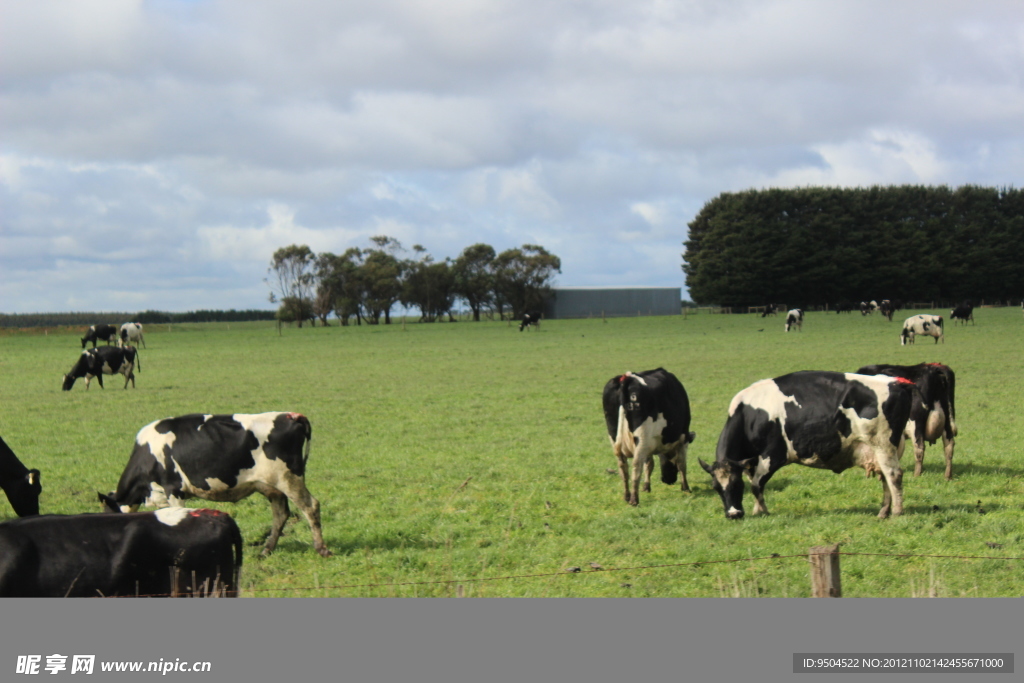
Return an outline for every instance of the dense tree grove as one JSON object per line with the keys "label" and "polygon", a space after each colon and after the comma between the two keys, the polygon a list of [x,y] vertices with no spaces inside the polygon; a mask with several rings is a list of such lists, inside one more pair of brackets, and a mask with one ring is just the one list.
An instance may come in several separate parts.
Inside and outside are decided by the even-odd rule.
{"label": "dense tree grove", "polygon": [[420,245],[413,246],[414,258],[402,258],[403,249],[398,240],[387,236],[371,237],[372,246],[366,249],[350,248],[342,256],[329,253],[313,254],[306,245],[292,245],[278,249],[269,265],[267,283],[272,287],[271,302],[279,302],[278,319],[288,322],[319,319],[325,326],[332,312],[344,326],[352,323],[390,324],[392,310],[396,304],[419,310],[422,322],[452,320],[456,300],[465,301],[477,321],[481,314],[518,317],[528,310],[539,308],[550,294],[554,274],[560,271],[560,259],[538,245],[526,245],[497,254],[491,245],[479,244],[468,247],[455,259],[436,260]]}
{"label": "dense tree grove", "polygon": [[954,189],[948,187],[894,186],[859,189],[819,188],[756,190],[722,194],[708,202],[690,224],[682,266],[692,298],[698,303],[728,306],[756,305],[782,301],[804,306],[831,305],[837,302],[887,298],[911,301],[1016,300],[1024,294],[1024,194],[1020,190],[965,186]]}

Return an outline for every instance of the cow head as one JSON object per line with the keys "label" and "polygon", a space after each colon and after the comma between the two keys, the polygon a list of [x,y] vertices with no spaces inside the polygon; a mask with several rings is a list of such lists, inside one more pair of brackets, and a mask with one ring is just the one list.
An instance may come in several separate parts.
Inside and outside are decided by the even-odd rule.
{"label": "cow head", "polygon": [[65,374],[63,377],[62,390],[67,391],[71,390],[76,380],[76,376],[69,374]]}
{"label": "cow head", "polygon": [[718,492],[722,501],[727,519],[742,519],[744,515],[742,500],[745,488],[742,477],[743,470],[752,468],[756,465],[757,457],[738,462],[726,461],[716,461],[713,465],[709,465],[702,460],[698,459],[700,466],[711,475],[712,488]]}
{"label": "cow head", "polygon": [[12,507],[19,517],[39,515],[39,497],[41,493],[40,473],[39,469],[30,469],[23,478],[19,478],[12,484],[8,485],[6,492]]}
{"label": "cow head", "polygon": [[138,505],[134,506],[120,505],[115,498],[115,492],[106,495],[98,492],[99,501],[104,504],[105,511],[122,513],[133,512],[137,511]]}

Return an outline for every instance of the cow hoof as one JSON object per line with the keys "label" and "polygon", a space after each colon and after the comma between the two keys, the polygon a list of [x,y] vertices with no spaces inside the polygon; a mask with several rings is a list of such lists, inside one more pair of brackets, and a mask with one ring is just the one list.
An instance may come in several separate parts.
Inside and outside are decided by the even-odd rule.
{"label": "cow hoof", "polygon": [[333,556],[333,554],[330,550],[325,547],[324,547],[317,549],[319,553],[322,557],[329,557]]}
{"label": "cow hoof", "polygon": [[644,484],[641,490],[643,492],[650,493],[651,491],[651,486],[648,484]]}
{"label": "cow hoof", "polygon": [[691,493],[691,489],[685,484],[681,486],[681,491],[687,493]]}
{"label": "cow hoof", "polygon": [[634,500],[632,499],[626,502],[630,503],[628,504],[635,507],[638,506],[638,500]]}

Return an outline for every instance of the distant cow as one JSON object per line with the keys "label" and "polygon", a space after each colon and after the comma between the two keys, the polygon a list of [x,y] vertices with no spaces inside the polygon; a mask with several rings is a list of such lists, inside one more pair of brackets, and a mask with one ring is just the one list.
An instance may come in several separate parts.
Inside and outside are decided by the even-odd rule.
{"label": "distant cow", "polygon": [[[603,390],[603,409],[608,432],[624,486],[624,499],[631,505],[638,505],[641,474],[643,474],[643,492],[651,492],[650,479],[654,463],[651,455],[659,455],[662,482],[671,485],[682,475],[681,491],[689,491],[686,470],[687,447],[697,435],[688,431],[691,418],[688,397],[683,386],[675,376],[662,368],[637,373],[627,372],[608,381]],[[627,475],[627,458],[633,458],[631,475]]]}
{"label": "distant cow", "polygon": [[802,331],[802,324],[804,316],[802,309],[793,309],[788,312],[784,328],[787,333],[794,325],[800,331]]}
{"label": "distant cow", "polygon": [[39,469],[30,469],[26,468],[2,438],[0,438],[0,486],[4,491],[15,513],[20,517],[24,517],[39,514],[39,497],[41,492],[40,473]]}
{"label": "distant cow", "polygon": [[888,321],[892,322],[892,317],[896,309],[894,303],[887,299],[882,301],[879,307],[880,312],[886,317]]}
{"label": "distant cow", "polygon": [[102,324],[90,326],[81,340],[83,350],[90,341],[92,343],[95,349],[98,341],[106,341],[108,345],[117,340],[118,330],[115,326],[111,325]]}
{"label": "distant cow", "polygon": [[973,310],[973,306],[966,302],[956,307],[951,310],[950,317],[951,320],[959,320],[961,323],[966,325],[969,320],[974,325]]}
{"label": "distant cow", "polygon": [[304,415],[287,412],[269,412],[260,414],[211,415],[195,414],[160,420],[143,427],[137,435],[133,451],[115,492],[101,497],[110,510],[134,511],[141,505],[161,507],[180,505],[182,500],[195,497],[213,501],[236,502],[256,492],[263,494],[271,504],[274,520],[262,554],[267,556],[274,550],[289,514],[288,500],[292,501],[304,514],[311,528],[315,548],[324,558],[331,555],[322,538],[319,503],[307,490],[304,478],[311,436],[311,424]]}
{"label": "distant cow", "polygon": [[541,312],[537,311],[531,311],[524,314],[521,323],[519,327],[519,331],[523,331],[524,328],[528,328],[530,325],[535,326],[539,330],[540,321],[542,316]]}
{"label": "distant cow", "polygon": [[134,389],[135,385],[134,367],[138,366],[141,372],[141,361],[134,347],[101,347],[83,351],[78,360],[69,373],[64,375],[62,389],[68,392],[73,386],[77,378],[85,377],[87,391],[94,376],[103,389],[102,374],[122,374],[125,378],[125,390],[130,380]]}
{"label": "distant cow", "polygon": [[952,461],[956,436],[958,431],[955,419],[955,372],[947,366],[937,363],[923,363],[913,366],[891,365],[886,364],[865,366],[857,370],[858,374],[900,377],[913,381],[919,389],[919,394],[915,399],[906,429],[908,437],[914,442],[915,464],[914,476],[922,474],[925,441],[932,445],[941,437],[943,441],[945,461],[945,479],[952,480]]}
{"label": "distant cow", "polygon": [[237,596],[237,575],[242,563],[242,538],[236,524],[228,514],[216,510],[171,508],[155,512],[130,514],[110,513],[71,515],[46,515],[8,521],[0,525],[0,597],[101,597],[126,596],[183,597],[216,594],[232,597]]}
{"label": "distant cow", "polygon": [[763,318],[771,315],[773,316],[777,314],[777,310],[775,304],[767,304],[761,316]]}
{"label": "distant cow", "polygon": [[135,343],[136,347],[140,342],[145,349],[145,345],[141,323],[130,322],[122,324],[119,334],[120,339],[118,343],[121,346],[127,346],[131,343]]}
{"label": "distant cow", "polygon": [[943,321],[941,316],[929,314],[920,314],[907,318],[904,322],[900,337],[901,341],[901,345],[911,344],[915,343],[915,336],[920,335],[927,335],[935,338],[935,343],[942,341],[944,344]]}
{"label": "distant cow", "polygon": [[841,301],[835,304],[835,309],[837,314],[845,312],[850,313],[854,308],[854,304],[848,301]]}
{"label": "distant cow", "polygon": [[790,463],[831,470],[837,473],[856,466],[882,473],[883,501],[878,518],[901,514],[903,508],[901,457],[904,444],[904,433],[911,410],[915,385],[907,380],[828,372],[804,371],[757,382],[736,394],[730,405],[727,420],[719,438],[714,466],[698,461],[712,477],[712,486],[720,495],[728,519],[738,519],[744,516],[742,474],[749,479],[755,500],[755,513],[767,513],[763,492],[765,485],[777,470]]}

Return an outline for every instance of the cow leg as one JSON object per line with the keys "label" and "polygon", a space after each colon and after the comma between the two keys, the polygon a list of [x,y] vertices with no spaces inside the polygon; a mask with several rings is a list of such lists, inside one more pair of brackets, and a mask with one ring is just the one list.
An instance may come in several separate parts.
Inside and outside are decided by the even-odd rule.
{"label": "cow leg", "polygon": [[688,485],[686,463],[688,443],[684,443],[677,448],[675,457],[671,461],[676,465],[681,477],[681,491],[686,492],[691,492]]}
{"label": "cow leg", "polygon": [[288,506],[288,498],[282,493],[274,489],[264,489],[260,488],[261,492],[266,496],[271,505],[273,515],[271,531],[267,538],[264,549],[261,553],[262,558],[268,556],[275,550],[279,538],[287,521],[289,513]]}
{"label": "cow leg", "polygon": [[952,479],[953,474],[952,467],[952,463],[955,441],[955,439],[951,436],[947,436],[947,432],[945,430],[942,437],[943,439],[944,455],[946,464],[944,476],[947,481]]}
{"label": "cow leg", "polygon": [[648,464],[652,467],[651,454],[642,446],[634,453],[631,474],[631,483],[628,500],[629,504],[635,506],[639,504],[640,481],[645,470],[647,471],[647,479],[645,491],[650,492],[649,479],[650,470]]}
{"label": "cow leg", "polygon": [[914,439],[914,449],[915,461],[914,476],[916,477],[921,475],[923,471],[923,461],[925,448],[923,435],[915,434]]}
{"label": "cow leg", "polygon": [[651,493],[651,477],[654,466],[654,459],[649,457],[645,463],[643,474],[642,492]]}
{"label": "cow leg", "polygon": [[893,517],[902,514],[903,503],[902,490],[902,471],[898,464],[894,467],[887,464],[878,463],[882,474],[883,499],[881,508],[878,515],[878,519],[886,519],[891,513]]}
{"label": "cow leg", "polygon": [[310,526],[315,549],[322,557],[329,557],[333,554],[327,548],[323,539],[320,514],[320,505],[317,499],[314,498],[303,485],[301,489],[294,497],[290,496],[291,500],[303,513]]}
{"label": "cow leg", "polygon": [[616,445],[614,447],[614,453],[617,459],[622,482],[624,487],[624,499],[627,503],[631,503],[630,478],[627,469],[627,458],[622,452],[620,446]]}

